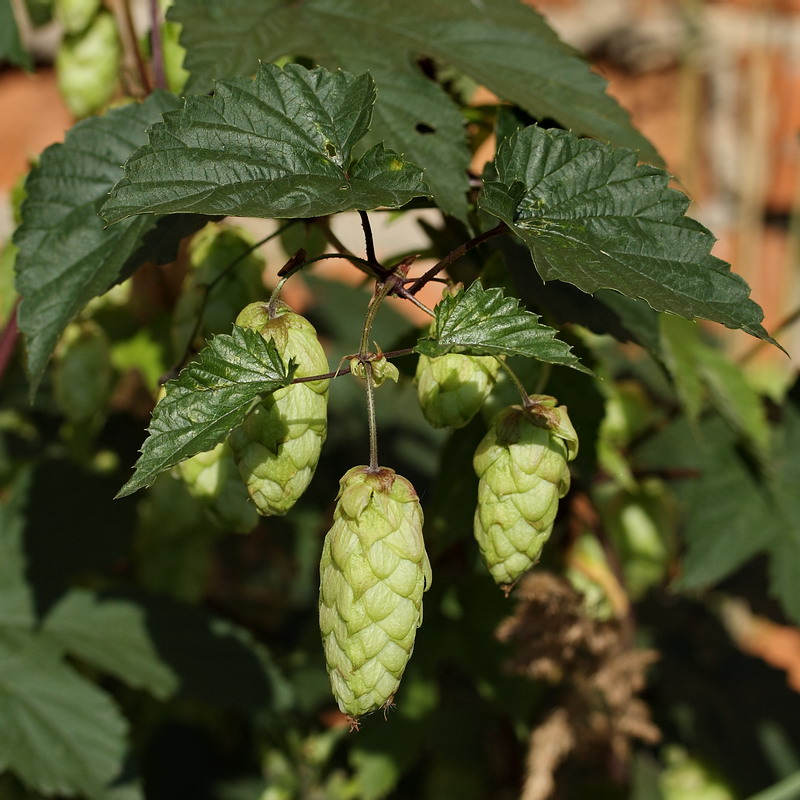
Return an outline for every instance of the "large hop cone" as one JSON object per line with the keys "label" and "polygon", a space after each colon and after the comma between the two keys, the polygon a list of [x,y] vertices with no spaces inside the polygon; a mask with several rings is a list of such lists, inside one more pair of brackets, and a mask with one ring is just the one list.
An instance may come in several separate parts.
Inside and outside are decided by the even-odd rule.
{"label": "large hop cone", "polygon": [[[308,486],[318,462],[327,427],[327,399],[328,379],[289,385],[271,394],[248,415],[243,424],[232,432],[229,439],[239,471],[260,514],[265,515],[283,515],[291,508]],[[254,303],[247,306],[236,319],[236,325],[258,329],[266,339],[273,339],[279,352],[284,360],[294,359],[297,366],[295,377],[308,377],[328,372],[327,360],[312,324],[280,303],[270,319],[267,303]]]}
{"label": "large hop cone", "polygon": [[451,354],[432,358],[420,354],[415,377],[419,401],[425,418],[433,427],[440,428],[448,427],[459,428],[465,426],[480,409],[495,382],[500,366],[496,358]]}
{"label": "large hop cone", "polygon": [[391,703],[413,649],[416,631],[422,620],[422,595],[431,584],[431,573],[422,535],[423,514],[416,492],[409,482],[387,467],[372,471],[364,465],[348,471],[341,480],[333,525],[325,539],[320,566],[320,624],[328,671],[334,695],[342,712],[354,719]]}
{"label": "large hop cone", "polygon": [[474,532],[484,560],[495,581],[503,587],[510,587],[537,561],[544,545],[551,534],[559,500],[570,488],[570,475],[567,462],[577,455],[577,437],[564,407],[549,408],[547,419],[519,406],[512,406],[499,413],[475,453],[473,464],[479,478],[478,503],[474,519]]}
{"label": "large hop cone", "polygon": [[238,472],[229,444],[224,441],[211,450],[199,453],[181,462],[172,471],[184,481],[191,496],[200,501],[211,519],[221,529],[239,533],[248,533],[258,524],[258,516],[255,506],[250,502],[247,491]]}

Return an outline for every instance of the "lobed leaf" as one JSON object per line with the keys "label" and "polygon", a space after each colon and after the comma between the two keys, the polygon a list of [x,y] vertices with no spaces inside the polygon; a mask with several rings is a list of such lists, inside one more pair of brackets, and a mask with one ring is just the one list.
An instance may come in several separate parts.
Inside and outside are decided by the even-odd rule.
{"label": "lobed leaf", "polygon": [[31,788],[46,795],[101,797],[121,769],[126,747],[127,724],[109,696],[80,675],[60,658],[57,648],[42,638],[29,634],[9,646],[0,641],[0,773],[10,768]]}
{"label": "lobed leaf", "polygon": [[0,64],[7,62],[31,71],[33,67],[33,60],[23,45],[19,35],[19,31],[14,14],[11,0],[0,0]]}
{"label": "lobed leaf", "polygon": [[760,323],[764,313],[749,297],[749,286],[724,262],[709,254],[715,238],[699,223],[684,216],[689,200],[668,186],[669,176],[658,168],[637,164],[636,153],[573,136],[570,132],[529,126],[501,145],[493,165],[498,179],[486,182],[479,202],[482,209],[504,221],[529,246],[536,269],[545,281],[557,279],[571,283],[590,295],[601,289],[613,289],[628,297],[644,299],[652,308],[686,317],[709,319],[774,343]]}
{"label": "lobed leaf", "polygon": [[421,170],[378,144],[353,161],[353,149],[369,129],[376,89],[371,78],[289,64],[284,70],[272,65],[261,65],[254,79],[243,77],[217,83],[214,97],[188,97],[182,110],[168,114],[148,132],[149,143],[134,153],[125,164],[125,177],[114,187],[101,212],[109,222],[117,222],[136,214],[185,213],[273,218],[309,218],[347,210],[402,206],[414,197],[427,194]]}
{"label": "lobed leaf", "polygon": [[166,395],[155,407],[145,443],[131,479],[122,488],[116,497],[123,497],[151,484],[158,474],[193,455],[211,449],[226,438],[232,429],[241,424],[256,400],[291,382],[294,369],[292,364],[284,365],[272,340],[266,341],[259,332],[234,326],[233,333],[215,336],[201,352],[197,361],[188,365],[177,378],[166,384]]}
{"label": "lobed leaf", "polygon": [[414,349],[424,355],[434,357],[453,352],[477,356],[495,355],[524,356],[553,364],[560,364],[592,374],[572,353],[568,344],[556,338],[557,330],[540,323],[538,315],[521,308],[518,299],[505,296],[500,288],[484,289],[477,280],[468,289],[443,297],[435,309],[435,316],[430,337],[419,340]]}
{"label": "lobed leaf", "polygon": [[437,83],[427,78],[418,64],[427,58],[460,70],[504,99],[515,103],[539,118],[550,118],[577,132],[638,150],[645,160],[661,161],[648,141],[631,124],[625,111],[605,91],[606,84],[574,50],[563,44],[539,14],[518,0],[495,0],[489,5],[452,0],[398,3],[390,0],[307,0],[301,3],[287,3],[282,0],[229,0],[223,5],[213,0],[176,0],[169,17],[184,26],[180,41],[187,50],[185,65],[190,72],[189,92],[210,91],[214,78],[254,73],[260,60],[273,61],[283,56],[305,56],[329,68],[341,68],[357,74],[369,69],[380,90],[369,142],[382,141],[424,168],[426,180],[438,205],[447,214],[467,220],[467,171],[470,159],[461,113]]}
{"label": "lobed leaf", "polygon": [[133,150],[145,141],[145,128],[160,117],[162,112],[176,107],[180,100],[169,94],[157,91],[141,104],[132,104],[80,122],[67,133],[64,143],[53,145],[45,150],[38,165],[32,169],[26,183],[27,197],[22,206],[22,221],[13,238],[19,249],[16,262],[17,288],[22,297],[19,309],[19,326],[26,339],[31,393],[35,392],[48,360],[63,329],[90,299],[107,291],[118,279],[124,268],[129,275],[132,270],[129,260],[139,247],[144,237],[158,224],[154,218],[138,217],[113,228],[106,228],[96,210],[118,177],[120,165]]}
{"label": "lobed leaf", "polygon": [[119,600],[100,600],[91,591],[75,589],[68,592],[49,613],[42,626],[43,635],[68,653],[103,671],[113,675],[134,688],[145,688],[157,698],[165,699],[174,693],[178,684],[177,676],[160,658],[151,641],[142,609],[130,602]]}

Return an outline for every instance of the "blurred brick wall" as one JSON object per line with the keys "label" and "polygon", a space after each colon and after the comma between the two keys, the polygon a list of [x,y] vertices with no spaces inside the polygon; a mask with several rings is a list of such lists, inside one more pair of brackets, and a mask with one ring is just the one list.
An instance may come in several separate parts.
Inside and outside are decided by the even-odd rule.
{"label": "blurred brick wall", "polygon": [[[719,239],[715,251],[751,284],[754,299],[764,307],[766,328],[772,329],[800,305],[800,253],[797,246],[800,220],[800,0],[530,0],[568,43],[587,53],[598,71],[610,81],[609,91],[630,112],[633,121],[657,147],[680,186],[695,202],[690,213],[712,229]],[[794,326],[779,337],[791,354],[800,354],[800,333]],[[766,348],[760,358],[778,363],[785,358]],[[747,337],[731,336],[736,350],[749,348]]]}

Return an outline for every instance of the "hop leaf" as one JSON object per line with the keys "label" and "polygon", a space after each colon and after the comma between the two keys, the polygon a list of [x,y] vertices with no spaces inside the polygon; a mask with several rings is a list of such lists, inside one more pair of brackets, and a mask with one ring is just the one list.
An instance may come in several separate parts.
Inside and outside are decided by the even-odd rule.
{"label": "hop leaf", "polygon": [[320,564],[320,624],[328,671],[334,696],[341,710],[354,719],[390,703],[398,687],[405,667],[412,653],[416,631],[422,620],[422,595],[431,584],[431,573],[422,535],[423,514],[416,492],[410,483],[390,469],[359,466],[348,471],[341,480],[333,525],[326,537]]}
{"label": "hop leaf", "polygon": [[[240,426],[231,432],[230,441],[236,463],[250,495],[261,515],[284,515],[296,502],[308,486],[313,476],[327,432],[327,401],[328,379],[289,385],[271,394],[251,412]],[[328,372],[327,360],[312,324],[283,305],[279,305],[271,318],[267,303],[252,303],[237,316],[236,325],[259,330],[264,338],[273,340],[282,358],[294,360],[297,364],[296,377],[308,377]]]}
{"label": "hop leaf", "polygon": [[480,409],[492,389],[500,368],[499,363],[495,357],[448,354],[434,359],[420,354],[415,379],[420,405],[427,421],[435,428],[453,427],[458,428],[465,426]]}
{"label": "hop leaf", "polygon": [[551,534],[559,500],[569,489],[570,475],[567,462],[577,455],[577,439],[564,407],[548,409],[549,421],[520,406],[512,406],[499,413],[476,451],[473,464],[479,478],[478,503],[474,519],[474,532],[484,560],[495,581],[504,588],[510,588],[538,559],[542,549]]}

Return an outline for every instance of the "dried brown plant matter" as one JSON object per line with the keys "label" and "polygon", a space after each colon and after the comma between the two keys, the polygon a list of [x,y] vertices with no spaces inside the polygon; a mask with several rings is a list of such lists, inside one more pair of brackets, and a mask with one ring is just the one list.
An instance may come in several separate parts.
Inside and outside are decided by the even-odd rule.
{"label": "dried brown plant matter", "polygon": [[557,768],[569,757],[604,761],[618,768],[628,762],[633,739],[653,743],[659,740],[660,733],[651,720],[648,708],[638,695],[645,685],[646,670],[657,658],[656,651],[631,649],[622,626],[618,621],[599,622],[586,616],[580,594],[564,579],[545,572],[535,572],[524,577],[516,589],[517,609],[497,629],[497,638],[516,647],[508,666],[511,671],[560,686],[557,704],[531,734],[527,759],[527,772],[521,800],[544,800],[553,794]]}

